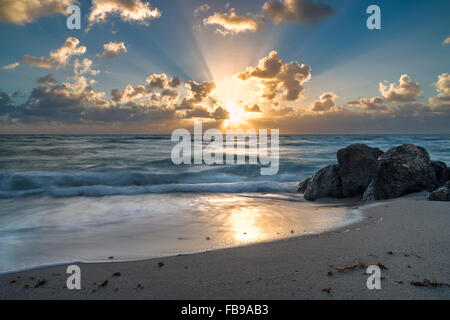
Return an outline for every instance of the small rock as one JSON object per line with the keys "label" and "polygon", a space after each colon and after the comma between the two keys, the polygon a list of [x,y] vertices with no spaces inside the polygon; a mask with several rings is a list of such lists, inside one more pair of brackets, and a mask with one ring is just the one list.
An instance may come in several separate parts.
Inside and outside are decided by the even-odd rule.
{"label": "small rock", "polygon": [[450,201],[450,181],[443,186],[437,189],[430,193],[429,198],[430,201]]}

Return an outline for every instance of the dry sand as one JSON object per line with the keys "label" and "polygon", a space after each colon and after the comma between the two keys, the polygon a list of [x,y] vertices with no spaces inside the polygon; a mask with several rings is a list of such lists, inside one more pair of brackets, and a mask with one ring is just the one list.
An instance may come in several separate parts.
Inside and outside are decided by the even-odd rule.
{"label": "dry sand", "polygon": [[[450,283],[450,204],[443,202],[430,202],[425,199],[425,193],[381,203],[363,209],[365,220],[341,229],[317,235],[294,238],[244,247],[225,249],[204,253],[131,262],[119,262],[88,264],[79,264],[82,271],[82,290],[68,290],[65,286],[67,277],[65,265],[48,267],[0,276],[0,299],[450,299],[450,287],[420,287],[411,285],[410,281],[421,281],[427,278],[443,283]],[[381,290],[367,290],[365,269],[357,269],[346,272],[338,272],[335,268],[355,265],[360,262],[370,265],[379,262],[389,269],[382,270]],[[38,281],[46,279],[46,283],[35,288]],[[98,287],[103,280],[109,280],[105,286]],[[330,288],[330,293],[323,292],[323,288]],[[112,276],[119,271],[121,276]]]}

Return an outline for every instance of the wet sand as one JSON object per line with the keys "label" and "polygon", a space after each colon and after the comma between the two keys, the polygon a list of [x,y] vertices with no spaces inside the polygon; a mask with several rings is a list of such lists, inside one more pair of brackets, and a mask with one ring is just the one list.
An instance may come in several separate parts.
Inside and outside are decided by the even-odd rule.
{"label": "wet sand", "polygon": [[[384,202],[361,209],[365,219],[354,224],[325,233],[202,253],[130,262],[120,262],[81,264],[82,290],[67,290],[66,285],[66,265],[47,267],[16,273],[0,275],[0,299],[450,299],[450,286],[413,286],[410,281],[434,280],[439,283],[450,283],[450,203],[426,201],[425,194],[416,194],[405,198]],[[382,270],[381,290],[369,290],[366,286],[366,269],[357,267],[345,272],[338,272],[340,268],[374,264],[379,263],[388,268]]]}

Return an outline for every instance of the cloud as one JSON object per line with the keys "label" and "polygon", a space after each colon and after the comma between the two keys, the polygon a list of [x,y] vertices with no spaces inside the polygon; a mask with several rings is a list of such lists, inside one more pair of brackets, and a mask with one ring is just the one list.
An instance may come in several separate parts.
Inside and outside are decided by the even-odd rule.
{"label": "cloud", "polygon": [[47,75],[40,77],[37,82],[38,82],[39,87],[50,87],[55,85],[56,81],[55,76],[54,78],[53,74],[47,74]]}
{"label": "cloud", "polygon": [[24,63],[34,66],[44,68],[60,68],[66,66],[71,57],[75,55],[83,55],[86,51],[86,46],[79,46],[79,40],[73,37],[69,37],[62,46],[58,49],[52,50],[49,57],[36,57],[28,55],[24,55],[21,59]]}
{"label": "cloud", "polygon": [[368,98],[363,98],[359,99],[361,100],[348,102],[347,104],[351,106],[356,106],[364,109],[368,111],[384,111],[388,110],[388,108],[384,103],[384,99],[380,97],[376,96],[378,97]]}
{"label": "cloud", "polygon": [[145,25],[149,25],[149,21],[161,17],[161,12],[156,8],[152,9],[149,2],[145,2],[141,0],[92,0],[92,7],[88,17],[89,27],[96,23],[105,22],[109,15],[114,15],[119,16],[122,21],[131,22],[136,22]]}
{"label": "cloud", "polygon": [[205,12],[210,10],[212,8],[209,6],[210,5],[206,3],[199,6],[199,7],[194,10],[194,14],[197,15],[201,13],[201,12]]}
{"label": "cloud", "polygon": [[67,7],[78,2],[73,0],[2,0],[0,3],[0,22],[6,22],[18,25],[24,25],[34,21],[40,17],[49,16],[57,14],[66,14]]}
{"label": "cloud", "polygon": [[108,43],[103,45],[104,48],[101,53],[100,53],[96,56],[107,58],[113,58],[119,55],[127,52],[127,49],[124,42],[110,42]]}
{"label": "cloud", "polygon": [[163,74],[154,74],[150,76],[146,79],[147,85],[150,91],[151,90],[154,88],[164,89],[165,88],[168,86],[168,78],[166,74],[162,73]]}
{"label": "cloud", "polygon": [[430,98],[429,101],[431,105],[442,110],[446,109],[446,110],[450,112],[450,74],[446,73],[444,73],[438,76],[438,80],[434,85],[438,93],[437,96]]}
{"label": "cloud", "polygon": [[180,93],[174,89],[182,82],[178,77],[174,77],[169,80],[166,74],[162,73],[163,74],[153,74],[147,77],[145,85],[139,85],[135,87],[129,84],[123,90],[113,89],[111,91],[111,100],[118,103],[128,104],[133,103],[142,98],[149,98],[152,103],[161,104],[165,100],[172,101],[179,97]]}
{"label": "cloud", "polygon": [[169,87],[174,88],[178,87],[181,83],[181,80],[177,77],[172,77],[169,81],[168,83]]}
{"label": "cloud", "polygon": [[254,105],[250,107],[251,106],[246,105],[245,107],[244,105],[244,111],[249,112],[262,112],[260,106],[258,104],[254,104]]}
{"label": "cloud", "polygon": [[121,91],[117,89],[115,89],[111,90],[111,99],[116,102],[123,103],[129,103],[136,99],[140,98],[146,95],[147,91],[145,87],[141,85],[141,86],[134,87],[130,85],[127,85],[125,89]]}
{"label": "cloud", "polygon": [[224,120],[229,119],[229,112],[223,108],[218,106],[212,115],[215,120]]}
{"label": "cloud", "polygon": [[206,108],[199,106],[197,106],[192,109],[193,110],[188,110],[186,113],[185,118],[211,118],[211,114]]}
{"label": "cloud", "polygon": [[450,44],[450,36],[448,37],[444,40],[442,44],[445,45]]}
{"label": "cloud", "polygon": [[309,66],[295,62],[286,63],[282,60],[279,60],[278,54],[276,51],[272,51],[268,56],[260,60],[256,67],[249,67],[244,71],[238,74],[238,78],[245,81],[251,78],[256,78],[260,80],[264,88],[262,95],[262,97],[268,100],[271,100],[282,94],[285,100],[294,101],[299,98],[304,89],[303,84],[311,79],[311,69]]}
{"label": "cloud", "polygon": [[186,86],[190,92],[190,96],[183,99],[182,103],[179,107],[179,109],[193,109],[195,105],[202,103],[209,96],[216,86],[214,81],[206,81],[199,83],[192,80],[186,81]]}
{"label": "cloud", "polygon": [[73,73],[75,78],[76,77],[86,74],[89,74],[95,76],[101,71],[92,69],[93,63],[93,61],[89,59],[85,58],[80,62],[78,59],[75,59]]}
{"label": "cloud", "polygon": [[14,69],[20,65],[20,63],[18,62],[13,63],[8,65],[3,66],[3,69],[10,70]]}
{"label": "cloud", "polygon": [[418,83],[411,81],[408,75],[405,74],[400,77],[399,85],[392,83],[388,86],[387,86],[382,83],[379,84],[379,89],[383,97],[385,97],[388,101],[393,102],[409,102],[414,101],[419,96],[420,92],[420,87]]}
{"label": "cloud", "polygon": [[314,24],[335,14],[335,10],[329,5],[322,3],[317,3],[311,0],[284,0],[282,1],[269,1],[263,4],[262,11],[270,16],[273,21],[277,24],[287,22],[291,22],[303,24]]}
{"label": "cloud", "polygon": [[314,101],[311,106],[311,110],[315,112],[327,112],[332,110],[335,109],[336,105],[335,106],[335,101],[337,97],[333,92],[326,92],[320,96],[318,100]]}
{"label": "cloud", "polygon": [[241,16],[237,15],[234,8],[232,8],[229,13],[220,13],[216,12],[209,17],[203,20],[204,25],[215,25],[219,26],[216,30],[217,33],[224,35],[229,35],[241,33],[246,32],[255,32],[259,30],[265,23],[264,17],[260,16],[251,16],[253,15]]}

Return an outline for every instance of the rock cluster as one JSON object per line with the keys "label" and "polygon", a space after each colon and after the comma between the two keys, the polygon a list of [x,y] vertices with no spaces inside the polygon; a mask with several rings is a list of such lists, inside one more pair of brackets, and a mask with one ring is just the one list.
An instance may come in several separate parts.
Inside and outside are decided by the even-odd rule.
{"label": "rock cluster", "polygon": [[406,194],[425,190],[430,192],[442,186],[432,198],[445,198],[445,187],[448,195],[448,182],[450,178],[450,171],[444,162],[436,161],[431,161],[428,153],[424,148],[410,144],[406,144],[394,147],[385,152],[377,148],[372,148],[363,144],[353,144],[337,151],[337,157],[338,163],[323,168],[309,178],[302,180],[299,184],[298,192],[303,193],[306,200],[313,201],[320,198],[340,198],[362,196],[365,201],[388,199],[399,197]]}

